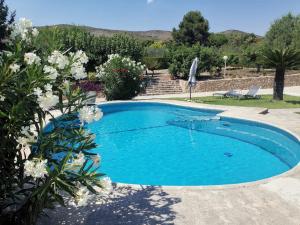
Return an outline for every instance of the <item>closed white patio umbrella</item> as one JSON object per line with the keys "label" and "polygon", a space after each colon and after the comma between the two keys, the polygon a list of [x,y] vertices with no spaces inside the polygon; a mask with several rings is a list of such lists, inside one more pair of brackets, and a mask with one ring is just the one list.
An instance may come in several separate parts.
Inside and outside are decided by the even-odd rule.
{"label": "closed white patio umbrella", "polygon": [[189,75],[188,84],[190,88],[190,101],[191,99],[192,86],[194,86],[196,85],[196,76],[198,64],[199,59],[196,57],[193,61],[193,62],[190,69]]}

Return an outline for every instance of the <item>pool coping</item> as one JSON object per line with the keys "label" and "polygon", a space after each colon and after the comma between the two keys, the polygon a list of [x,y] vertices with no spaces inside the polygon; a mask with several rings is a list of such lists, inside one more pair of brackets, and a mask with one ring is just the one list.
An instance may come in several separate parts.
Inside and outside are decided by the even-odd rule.
{"label": "pool coping", "polygon": [[[248,113],[252,112],[256,114],[261,114],[267,110],[267,108],[251,107],[228,106],[218,105],[210,105],[192,102],[186,102],[175,100],[169,100],[151,99],[149,100],[137,100],[121,101],[101,102],[97,102],[97,105],[109,104],[120,103],[130,103],[143,102],[162,103],[180,106],[189,107],[200,109],[220,110],[223,112],[216,114],[219,116],[225,118],[231,118],[238,119],[265,124],[274,127],[278,128],[286,132],[296,138],[300,143],[300,135],[293,132],[287,128],[275,123],[271,122],[264,121],[257,118],[248,118],[244,116],[240,116],[241,113],[247,111]],[[159,187],[165,190],[214,190],[231,189],[246,188],[270,183],[281,178],[286,178],[296,174],[300,174],[300,162],[291,169],[283,173],[267,178],[255,181],[239,183],[237,184],[211,185],[184,186],[152,185],[133,184],[123,183],[116,182],[115,185],[119,187],[124,186],[129,186],[134,188],[147,187]]]}

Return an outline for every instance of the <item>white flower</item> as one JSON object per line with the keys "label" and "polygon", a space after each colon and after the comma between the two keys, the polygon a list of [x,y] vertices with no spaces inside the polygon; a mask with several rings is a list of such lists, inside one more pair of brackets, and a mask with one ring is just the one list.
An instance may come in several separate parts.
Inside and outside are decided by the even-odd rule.
{"label": "white flower", "polygon": [[31,129],[30,128],[29,126],[25,127],[22,127],[21,129],[21,133],[23,136],[17,138],[17,141],[20,145],[25,146],[29,145],[30,143],[35,142],[37,135],[37,133]]}
{"label": "white flower", "polygon": [[26,176],[30,176],[36,179],[38,178],[42,178],[49,173],[47,171],[46,169],[47,165],[47,158],[46,160],[42,160],[37,158],[33,158],[35,159],[25,161],[24,166],[24,175]]}
{"label": "white flower", "polygon": [[38,36],[39,32],[38,29],[34,28],[33,27],[32,32],[33,37],[34,37]]}
{"label": "white flower", "polygon": [[105,69],[101,66],[97,67],[96,68],[96,75],[94,75],[98,78],[100,78],[104,76],[105,74]]}
{"label": "white flower", "polygon": [[10,38],[14,40],[17,36],[20,36],[22,40],[28,41],[28,33],[32,28],[32,22],[29,20],[24,18],[20,18],[19,22],[13,24],[11,33]]}
{"label": "white flower", "polygon": [[18,72],[20,69],[20,65],[16,64],[11,64],[9,67],[12,71],[14,73]]}
{"label": "white flower", "polygon": [[100,184],[105,194],[107,194],[111,193],[113,189],[112,184],[112,182],[110,178],[109,177],[105,177],[100,180]]}
{"label": "white flower", "polygon": [[38,98],[38,102],[40,106],[43,110],[48,110],[55,106],[59,101],[59,97],[55,95],[53,95],[52,91],[48,91],[44,94],[39,96]]}
{"label": "white flower", "polygon": [[103,178],[98,181],[98,185],[94,185],[93,188],[93,189],[101,195],[104,196],[106,196],[112,192],[113,188],[111,179],[109,177],[105,177]]}
{"label": "white flower", "polygon": [[75,201],[77,206],[86,206],[88,202],[88,200],[92,197],[89,194],[89,190],[85,187],[81,187],[76,193]]}
{"label": "white flower", "polygon": [[44,86],[44,88],[47,92],[51,92],[52,90],[52,85],[50,84],[48,84]]}
{"label": "white flower", "polygon": [[103,117],[103,113],[98,107],[92,106],[85,106],[79,110],[79,118],[82,123],[86,122],[89,123],[94,122],[92,121],[97,121]]}
{"label": "white flower", "polygon": [[76,65],[72,65],[71,71],[70,71],[73,77],[77,80],[83,79],[87,77],[87,74],[84,67],[81,65],[80,65],[74,64]]}
{"label": "white flower", "polygon": [[4,101],[5,99],[5,97],[1,95],[0,96],[0,101]]}
{"label": "white flower", "polygon": [[109,60],[107,61],[109,61],[115,58],[119,58],[121,56],[118,54],[112,54],[108,55],[108,57]]}
{"label": "white flower", "polygon": [[55,80],[59,74],[58,73],[56,69],[50,66],[45,65],[43,69],[44,73],[48,74],[48,78]]}
{"label": "white flower", "polygon": [[86,54],[81,50],[77,51],[74,55],[74,53],[70,53],[70,56],[72,56],[74,61],[75,62],[77,63],[78,62],[82,64],[86,64],[88,62],[88,58]]}
{"label": "white flower", "polygon": [[42,91],[38,86],[36,89],[35,87],[33,94],[37,96],[38,97],[42,95]]}
{"label": "white flower", "polygon": [[29,65],[35,64],[39,65],[41,60],[40,57],[38,57],[35,53],[29,52],[30,53],[25,53],[24,57],[24,61]]}
{"label": "white flower", "polygon": [[53,65],[58,65],[56,66],[60,69],[63,69],[69,64],[68,57],[64,56],[63,54],[56,50],[51,54],[52,55],[48,57],[48,62]]}

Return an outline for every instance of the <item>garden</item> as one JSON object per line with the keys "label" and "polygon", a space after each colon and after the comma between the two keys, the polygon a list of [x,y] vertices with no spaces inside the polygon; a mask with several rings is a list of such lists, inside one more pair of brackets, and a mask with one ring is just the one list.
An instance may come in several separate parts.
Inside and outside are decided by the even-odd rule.
{"label": "garden", "polygon": [[[70,205],[85,206],[94,194],[104,198],[112,193],[113,186],[109,176],[99,171],[101,156],[91,151],[96,147],[95,134],[86,129],[87,124],[100,120],[104,113],[94,104],[98,94],[102,93],[107,101],[132,99],[141,93],[147,85],[147,74],[162,69],[168,69],[172,79],[183,79],[187,81],[192,60],[198,56],[200,60],[197,73],[197,79],[214,79],[274,75],[274,96],[263,96],[260,100],[239,101],[232,99],[221,100],[215,97],[195,98],[196,103],[247,106],[262,106],[270,108],[289,108],[300,107],[299,98],[283,95],[285,74],[299,73],[300,59],[300,17],[289,14],[275,21],[264,38],[253,34],[239,33],[226,34],[209,32],[209,23],[197,10],[187,13],[177,29],[172,32],[173,40],[165,41],[141,40],[127,34],[118,34],[111,37],[98,37],[79,27],[71,26],[34,27],[30,20],[23,18],[15,21],[15,13],[10,13],[3,0],[0,0],[1,15],[0,38],[1,42],[0,71],[0,199],[0,224],[30,225],[36,223],[38,218],[46,208],[52,209],[59,204],[64,207]],[[228,56],[228,69],[225,75],[223,70],[223,55]],[[285,100],[268,105],[272,99],[277,100]]]}

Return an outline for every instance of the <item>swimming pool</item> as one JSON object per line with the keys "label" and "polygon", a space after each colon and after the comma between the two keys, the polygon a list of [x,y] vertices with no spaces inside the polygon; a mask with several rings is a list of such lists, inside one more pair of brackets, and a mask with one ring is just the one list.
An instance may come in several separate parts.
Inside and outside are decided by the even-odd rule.
{"label": "swimming pool", "polygon": [[298,164],[300,160],[300,144],[298,140],[287,132],[265,124],[236,119],[221,117],[217,115],[220,111],[192,108],[159,103],[110,103],[99,106],[104,113],[102,120],[86,125],[88,129],[95,133],[98,147],[92,151],[100,154],[102,158],[101,171],[110,176],[113,182],[133,184],[185,186],[232,184],[259,180],[277,175],[287,171]]}

